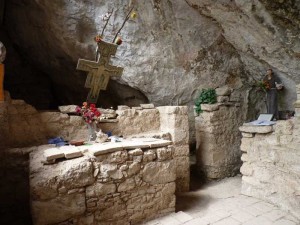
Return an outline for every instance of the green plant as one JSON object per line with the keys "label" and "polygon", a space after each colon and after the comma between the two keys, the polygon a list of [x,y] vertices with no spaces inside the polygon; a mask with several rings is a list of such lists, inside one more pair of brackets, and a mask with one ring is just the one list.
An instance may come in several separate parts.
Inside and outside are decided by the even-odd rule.
{"label": "green plant", "polygon": [[198,97],[195,101],[195,111],[197,114],[198,115],[202,112],[201,105],[202,104],[213,104],[217,102],[217,97],[215,89],[209,88],[210,89],[205,89],[201,90],[201,91]]}

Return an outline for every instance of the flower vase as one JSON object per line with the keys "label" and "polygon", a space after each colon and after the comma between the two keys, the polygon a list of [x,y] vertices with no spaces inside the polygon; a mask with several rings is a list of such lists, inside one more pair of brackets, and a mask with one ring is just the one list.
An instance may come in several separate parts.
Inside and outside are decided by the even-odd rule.
{"label": "flower vase", "polygon": [[96,124],[94,123],[89,123],[87,124],[88,128],[88,142],[90,142],[95,141],[96,137]]}

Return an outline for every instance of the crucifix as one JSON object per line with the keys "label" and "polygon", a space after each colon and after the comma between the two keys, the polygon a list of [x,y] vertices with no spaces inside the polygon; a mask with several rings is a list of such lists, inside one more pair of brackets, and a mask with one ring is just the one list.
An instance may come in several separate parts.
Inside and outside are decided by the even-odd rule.
{"label": "crucifix", "polygon": [[110,76],[121,76],[124,68],[109,65],[110,57],[116,54],[118,45],[111,43],[106,42],[102,41],[96,44],[98,45],[97,55],[100,51],[100,57],[98,60],[96,56],[96,61],[92,61],[81,59],[78,60],[77,68],[75,69],[88,72],[87,78],[85,84],[85,88],[91,88],[87,98],[87,102],[92,103],[96,103],[100,92],[100,90],[106,90],[108,82],[109,82]]}

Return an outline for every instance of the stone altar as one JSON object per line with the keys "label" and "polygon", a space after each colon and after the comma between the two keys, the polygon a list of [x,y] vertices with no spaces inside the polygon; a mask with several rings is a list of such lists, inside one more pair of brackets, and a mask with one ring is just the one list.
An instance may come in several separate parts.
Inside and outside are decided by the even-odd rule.
{"label": "stone altar", "polygon": [[[31,153],[30,158],[30,182],[32,215],[34,224],[40,225],[53,224],[99,224],[103,225],[114,224],[134,224],[175,211],[176,166],[174,158],[174,148],[171,141],[145,138],[141,138],[115,143],[95,144],[90,146],[70,147],[59,148],[55,151],[49,146]],[[72,151],[76,148],[83,153],[79,158],[60,161],[51,165],[43,165],[42,161],[49,157],[49,154],[44,155],[45,151],[52,150],[53,156],[60,157],[58,152],[67,153],[67,148]]]}

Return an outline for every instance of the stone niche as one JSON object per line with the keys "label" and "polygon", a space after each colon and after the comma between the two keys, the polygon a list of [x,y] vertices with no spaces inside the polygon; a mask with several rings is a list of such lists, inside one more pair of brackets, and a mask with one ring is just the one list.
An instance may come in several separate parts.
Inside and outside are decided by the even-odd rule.
{"label": "stone niche", "polygon": [[[61,111],[38,111],[23,101],[10,99],[9,95],[6,91],[5,101],[0,104],[0,138],[1,142],[0,149],[0,169],[5,172],[0,173],[0,177],[3,183],[0,187],[0,195],[3,203],[0,207],[3,212],[10,212],[14,211],[14,215],[8,213],[2,218],[9,224],[18,220],[15,224],[30,224],[29,201],[29,184],[28,180],[29,168],[29,154],[44,150],[48,138],[61,136],[66,140],[81,139],[87,139],[88,131],[86,125],[81,117],[68,112],[75,106],[66,106],[61,108]],[[107,109],[104,113],[117,115],[116,119],[102,121],[98,126],[105,132],[110,131],[115,135],[121,135],[125,138],[158,138],[172,141],[172,169],[175,169],[175,188],[177,193],[183,192],[189,190],[189,148],[188,143],[189,135],[187,107],[183,106],[177,106],[155,107],[147,105],[141,107],[121,107],[116,111]],[[80,161],[84,159],[94,165],[89,167],[95,170],[93,159],[85,157],[76,160]],[[158,158],[153,161],[155,165],[163,165],[164,163],[159,161],[157,153],[158,149],[153,149]],[[69,167],[69,162],[58,162]],[[73,195],[81,199],[79,192]],[[55,180],[49,180],[50,186]],[[19,207],[21,202],[23,207]]]}
{"label": "stone niche", "polygon": [[216,89],[217,99],[217,104],[202,104],[200,108],[204,111],[195,118],[196,138],[196,150],[197,170],[199,174],[203,174],[207,179],[219,179],[236,175],[239,171],[241,164],[240,158],[241,154],[239,149],[241,138],[241,136],[238,128],[243,124],[244,118],[244,114],[240,112],[243,109],[240,103],[240,98],[234,94],[231,89],[226,86]]}
{"label": "stone niche", "polygon": [[[296,112],[296,116],[291,119],[283,121],[277,121],[275,125],[271,126],[253,126],[246,124],[239,128],[243,135],[241,146],[243,164],[241,168],[242,178],[242,193],[246,195],[262,199],[277,205],[283,209],[289,211],[300,219],[300,168],[299,164],[300,160],[299,142],[300,130],[300,105],[297,101],[295,105]],[[300,84],[297,91],[298,102],[300,98]]]}

